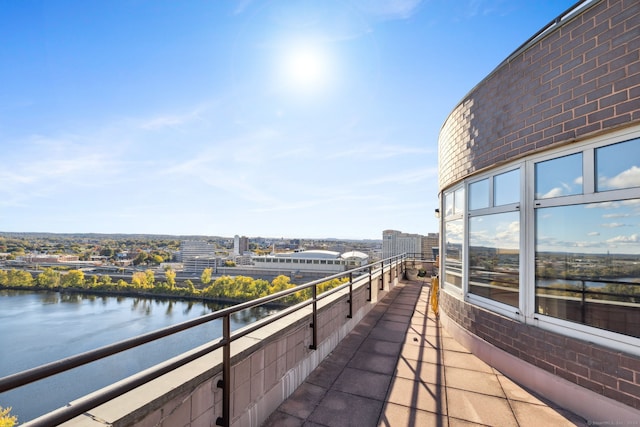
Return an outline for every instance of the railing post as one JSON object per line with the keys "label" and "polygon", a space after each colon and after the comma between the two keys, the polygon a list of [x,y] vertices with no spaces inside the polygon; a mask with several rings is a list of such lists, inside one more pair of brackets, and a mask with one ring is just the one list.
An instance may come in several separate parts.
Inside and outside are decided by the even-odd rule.
{"label": "railing post", "polygon": [[310,325],[312,329],[312,344],[309,345],[309,349],[313,350],[317,349],[317,295],[317,285],[312,286],[312,321]]}
{"label": "railing post", "polygon": [[581,281],[582,283],[581,290],[582,288],[581,297],[581,319],[583,324],[585,323],[586,319],[586,282],[583,278]]}
{"label": "railing post", "polygon": [[353,310],[353,272],[349,273],[349,300],[348,298],[349,306],[349,313],[347,317],[348,318],[352,318]]}
{"label": "railing post", "polygon": [[384,290],[384,262],[382,262],[381,265],[382,266],[381,271],[380,280],[381,278],[380,289],[380,290]]}
{"label": "railing post", "polygon": [[368,297],[367,301],[369,302],[372,301],[372,268],[370,265],[368,268],[368,277],[369,275],[368,282]]}
{"label": "railing post", "polygon": [[223,349],[223,377],[221,382],[218,382],[218,387],[223,389],[222,410],[223,412],[222,417],[218,417],[215,424],[225,427],[230,427],[230,402],[231,382],[230,375],[231,369],[230,362],[231,356],[230,323],[230,315],[228,314],[223,317],[223,340],[224,344]]}

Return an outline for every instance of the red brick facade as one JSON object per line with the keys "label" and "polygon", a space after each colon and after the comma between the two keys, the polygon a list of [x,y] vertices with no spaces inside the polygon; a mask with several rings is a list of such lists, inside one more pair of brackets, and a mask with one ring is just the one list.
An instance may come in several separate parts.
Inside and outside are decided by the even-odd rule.
{"label": "red brick facade", "polygon": [[439,143],[439,185],[442,190],[474,172],[538,151],[578,141],[587,136],[640,122],[640,2],[636,0],[601,0],[567,22],[562,22],[546,36],[504,62],[465,97],[450,115],[442,127]]}

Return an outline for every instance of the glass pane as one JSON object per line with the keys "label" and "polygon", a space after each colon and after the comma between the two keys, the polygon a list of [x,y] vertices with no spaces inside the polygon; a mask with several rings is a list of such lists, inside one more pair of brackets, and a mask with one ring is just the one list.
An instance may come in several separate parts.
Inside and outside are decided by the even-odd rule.
{"label": "glass pane", "polygon": [[464,198],[464,188],[460,188],[455,191],[454,196],[455,199],[454,204],[454,213],[457,214],[463,214],[464,210],[465,203]]}
{"label": "glass pane", "polygon": [[640,199],[536,209],[536,312],[640,338]]}
{"label": "glass pane", "polygon": [[537,163],[535,166],[535,198],[540,199],[551,198],[571,195],[582,194],[583,190],[582,153],[572,155]]}
{"label": "glass pane", "polygon": [[499,206],[512,203],[516,203],[520,201],[520,171],[518,169],[501,174],[494,177],[494,206]]}
{"label": "glass pane", "polygon": [[453,194],[454,193],[450,192],[446,194],[445,195],[445,217],[452,215],[453,213],[454,206],[453,201]]}
{"label": "glass pane", "polygon": [[640,187],[640,139],[633,140],[604,147],[595,150],[596,156],[596,169],[597,181],[596,183],[597,191],[603,191],[636,187]]}
{"label": "glass pane", "polygon": [[463,219],[458,219],[456,220],[445,222],[445,282],[461,288],[462,284],[461,278],[462,276],[462,254],[463,232]]}
{"label": "glass pane", "polygon": [[519,265],[520,229],[518,212],[510,212],[500,214],[472,217],[469,222],[469,292],[481,296],[515,307],[519,307]]}
{"label": "glass pane", "polygon": [[472,210],[485,208],[489,207],[489,180],[485,178],[484,180],[476,182],[469,185],[469,209]]}

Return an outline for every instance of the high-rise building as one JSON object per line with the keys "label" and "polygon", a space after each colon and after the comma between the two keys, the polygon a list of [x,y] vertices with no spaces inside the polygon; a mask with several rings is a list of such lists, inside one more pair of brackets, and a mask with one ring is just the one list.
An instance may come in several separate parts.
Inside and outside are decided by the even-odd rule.
{"label": "high-rise building", "polygon": [[189,258],[199,257],[214,256],[215,252],[214,246],[204,241],[192,240],[186,240],[181,242],[180,251],[180,257],[182,261],[184,261]]}
{"label": "high-rise building", "polygon": [[240,237],[239,235],[235,235],[234,238],[234,255],[243,255],[244,253],[249,251],[249,239],[245,236]]}
{"label": "high-rise building", "polygon": [[439,233],[429,233],[425,236],[422,236],[422,259],[429,260],[435,259],[438,254],[439,237]]}
{"label": "high-rise building", "polygon": [[422,246],[422,240],[423,236],[416,234],[403,233],[403,232],[395,230],[383,230],[383,246],[382,255],[384,259],[405,253],[415,256],[421,256],[423,251]]}

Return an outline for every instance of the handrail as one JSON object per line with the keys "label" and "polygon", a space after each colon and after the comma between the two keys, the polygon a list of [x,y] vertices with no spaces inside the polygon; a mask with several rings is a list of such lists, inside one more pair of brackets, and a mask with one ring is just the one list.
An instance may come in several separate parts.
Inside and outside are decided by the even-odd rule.
{"label": "handrail", "polygon": [[[223,389],[223,416],[217,420],[219,425],[230,425],[230,401],[230,343],[262,327],[310,305],[313,306],[312,318],[313,342],[310,348],[315,349],[317,345],[317,302],[345,289],[349,288],[349,318],[352,314],[354,273],[362,272],[363,277],[369,276],[369,296],[371,291],[371,275],[380,272],[383,277],[386,265],[392,267],[400,264],[407,259],[407,254],[400,254],[359,267],[341,272],[263,297],[234,305],[230,307],[135,337],[131,338],[0,378],[0,393],[14,389],[104,358],[214,320],[223,318],[223,337],[214,341],[206,346],[202,346],[132,376],[92,394],[76,400],[73,406],[63,407],[41,416],[29,422],[28,426],[45,426],[62,423],[86,412],[91,409],[211,352],[223,347],[223,379],[220,385]],[[230,316],[242,310],[257,307],[305,290],[312,288],[312,298],[287,308],[269,317],[267,321],[258,321],[249,327],[231,334],[230,327]],[[348,277],[350,281],[317,295],[317,285],[337,278]]]}

